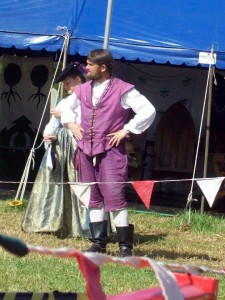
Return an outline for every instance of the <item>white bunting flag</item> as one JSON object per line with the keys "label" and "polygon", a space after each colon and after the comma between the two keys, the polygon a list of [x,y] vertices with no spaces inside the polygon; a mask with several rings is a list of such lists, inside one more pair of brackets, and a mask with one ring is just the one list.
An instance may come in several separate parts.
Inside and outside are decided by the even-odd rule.
{"label": "white bunting flag", "polygon": [[217,194],[225,177],[216,177],[218,178],[206,179],[196,180],[199,186],[207,200],[210,207],[212,207],[213,204]]}
{"label": "white bunting flag", "polygon": [[90,188],[90,184],[80,184],[76,183],[74,184],[70,184],[72,189],[76,195],[79,200],[87,207],[89,206],[90,197],[90,193],[91,189]]}

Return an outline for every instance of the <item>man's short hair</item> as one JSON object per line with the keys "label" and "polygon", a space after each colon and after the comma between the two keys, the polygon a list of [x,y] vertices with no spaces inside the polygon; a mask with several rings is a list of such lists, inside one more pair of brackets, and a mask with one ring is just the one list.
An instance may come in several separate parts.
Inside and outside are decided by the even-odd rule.
{"label": "man's short hair", "polygon": [[87,59],[93,63],[99,65],[99,66],[105,64],[110,74],[112,73],[114,64],[114,60],[111,52],[105,49],[96,49],[94,50],[93,50],[88,54]]}

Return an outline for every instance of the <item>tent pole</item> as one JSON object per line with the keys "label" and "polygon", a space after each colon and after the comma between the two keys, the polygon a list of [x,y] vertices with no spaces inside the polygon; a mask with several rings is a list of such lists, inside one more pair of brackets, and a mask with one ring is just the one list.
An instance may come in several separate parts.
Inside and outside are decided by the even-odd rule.
{"label": "tent pole", "polygon": [[103,48],[106,49],[108,49],[109,39],[109,35],[111,23],[112,13],[113,0],[108,0],[107,10],[106,21],[105,27],[104,40]]}
{"label": "tent pole", "polygon": [[68,47],[68,43],[66,46],[65,44],[65,48],[63,56],[63,62],[62,69],[64,69],[67,63],[67,59]]}
{"label": "tent pole", "polygon": [[[204,163],[203,174],[203,178],[206,178],[207,176],[208,158],[209,148],[210,130],[211,113],[212,95],[213,80],[213,76],[214,66],[210,66],[209,81],[208,94],[208,98],[207,117],[206,131],[205,148]],[[201,200],[201,208],[200,210],[202,214],[204,211],[205,199],[204,195],[202,195]]]}
{"label": "tent pole", "polygon": [[[69,42],[69,35],[67,36],[68,35],[66,35],[65,39],[66,37],[65,43],[63,55],[62,70],[66,67],[67,61],[68,48]],[[62,83],[61,85],[60,96],[61,100],[63,97],[64,90],[63,85]]]}

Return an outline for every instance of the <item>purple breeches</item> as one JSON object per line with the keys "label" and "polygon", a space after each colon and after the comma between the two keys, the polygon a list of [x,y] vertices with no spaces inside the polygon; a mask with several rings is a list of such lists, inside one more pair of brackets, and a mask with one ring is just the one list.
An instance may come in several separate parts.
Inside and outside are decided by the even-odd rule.
{"label": "purple breeches", "polygon": [[127,205],[125,198],[125,183],[124,183],[127,179],[127,156],[124,152],[123,147],[113,147],[105,152],[97,155],[96,158],[96,163],[93,167],[93,157],[90,157],[84,154],[81,149],[78,148],[78,177],[80,182],[96,182],[98,183],[91,186],[91,193],[89,205],[90,208],[101,208],[104,202],[106,212],[107,211],[113,211],[122,209],[126,207]]}

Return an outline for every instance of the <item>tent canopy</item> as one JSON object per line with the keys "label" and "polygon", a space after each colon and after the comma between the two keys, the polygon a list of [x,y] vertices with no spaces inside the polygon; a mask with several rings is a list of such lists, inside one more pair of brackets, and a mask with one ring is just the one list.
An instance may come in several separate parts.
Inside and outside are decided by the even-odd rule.
{"label": "tent canopy", "polygon": [[[169,63],[177,65],[185,64],[189,66],[198,66],[199,51],[210,52],[212,48],[217,55],[216,67],[225,69],[225,24],[224,20],[225,0],[188,0],[184,1],[172,0],[128,0],[114,0],[113,5],[109,47],[116,59],[124,58],[133,61],[137,59],[143,62]],[[85,0],[69,0],[65,2],[56,0],[13,0],[5,0],[0,2],[0,46],[3,50],[14,46],[17,49],[45,50],[51,52],[58,51],[62,48],[64,31],[58,30],[58,26],[67,28],[71,36],[68,54],[86,56],[91,49],[103,47],[107,6],[107,1]]]}

